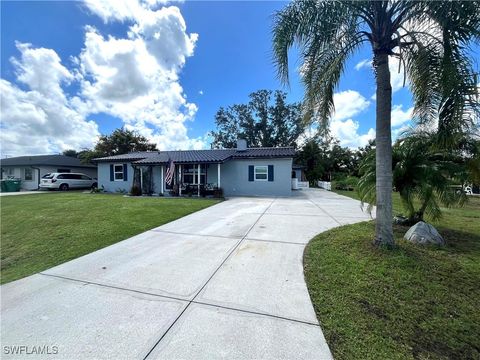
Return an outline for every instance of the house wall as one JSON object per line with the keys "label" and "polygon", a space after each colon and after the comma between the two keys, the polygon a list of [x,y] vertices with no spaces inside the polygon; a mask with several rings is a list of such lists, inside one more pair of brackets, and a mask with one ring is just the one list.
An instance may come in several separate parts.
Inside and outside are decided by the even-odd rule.
{"label": "house wall", "polygon": [[[2,172],[2,178],[7,178],[8,176],[7,169],[12,169],[14,177],[22,180],[21,185],[21,190],[34,190],[38,189],[39,179],[38,173],[40,169],[40,178],[49,173],[58,172],[58,169],[67,169],[74,173],[82,173],[87,175],[93,178],[97,178],[97,168],[86,167],[50,166],[34,166],[33,168],[28,166],[23,167],[1,166],[5,171]],[[25,180],[25,168],[32,168],[32,173],[33,177],[32,180]]]}
{"label": "house wall", "polygon": [[162,166],[153,166],[152,170],[153,174],[153,189],[154,193],[159,194],[161,191],[161,170]]}
{"label": "house wall", "polygon": [[[221,186],[224,191],[225,196],[291,196],[291,181],[292,161],[291,157],[286,159],[262,159],[240,160],[232,160],[221,164]],[[132,186],[134,170],[130,163],[126,162],[127,166],[127,181],[110,181],[110,165],[116,163],[98,163],[98,183],[100,187],[103,185],[106,191],[111,192],[122,190],[129,192]],[[258,166],[264,166],[273,165],[274,169],[274,181],[249,181],[249,165]],[[161,166],[153,166],[153,172],[154,192],[158,194],[161,189]],[[217,164],[210,164],[207,169],[207,183],[217,184]]]}
{"label": "house wall", "polygon": [[[111,192],[123,191],[128,192],[130,191],[133,181],[134,170],[130,162],[117,162],[113,163],[98,163],[98,185],[100,189],[103,186],[106,191]],[[115,181],[110,181],[110,164],[127,164],[127,180]]]}
{"label": "house wall", "polygon": [[214,184],[216,187],[218,183],[218,173],[217,164],[209,164],[207,168],[207,183],[210,184]]}
{"label": "house wall", "polygon": [[[291,182],[292,158],[286,158],[284,159],[260,159],[230,160],[221,165],[221,185],[225,196],[291,196]],[[258,166],[262,166],[274,165],[274,181],[249,181],[249,165]]]}

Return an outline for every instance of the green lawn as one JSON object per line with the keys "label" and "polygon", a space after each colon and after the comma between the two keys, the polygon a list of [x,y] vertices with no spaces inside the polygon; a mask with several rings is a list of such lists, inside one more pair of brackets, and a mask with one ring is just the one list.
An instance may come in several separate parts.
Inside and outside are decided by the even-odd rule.
{"label": "green lawn", "polygon": [[[374,223],[368,222],[345,226],[323,233],[313,239],[306,249],[304,261],[306,280],[317,315],[328,342],[336,359],[480,359],[480,198],[471,198],[464,208],[446,210],[444,218],[434,224],[447,241],[445,248],[416,246],[401,240],[408,227],[394,227],[398,247],[392,250],[373,248],[371,244],[374,234]],[[398,194],[394,194],[394,207],[397,212],[401,212]],[[352,192],[341,192],[352,197],[357,196]]]}
{"label": "green lawn", "polygon": [[89,194],[74,192],[0,197],[1,233],[1,283],[12,281],[46,269],[112,244],[137,234],[217,203],[218,200],[208,199],[130,198],[117,195]]}

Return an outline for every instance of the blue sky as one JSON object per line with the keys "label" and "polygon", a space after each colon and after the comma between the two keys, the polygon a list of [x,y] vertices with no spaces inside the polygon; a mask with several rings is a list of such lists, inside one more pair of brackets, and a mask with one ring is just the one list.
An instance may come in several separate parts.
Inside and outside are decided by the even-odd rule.
{"label": "blue sky", "polygon": [[[282,87],[276,76],[271,53],[271,15],[284,6],[285,2],[263,1],[244,2],[234,1],[193,1],[148,7],[139,5],[138,0],[101,1],[34,1],[1,1],[1,27],[2,129],[2,156],[11,155],[56,152],[69,148],[79,149],[93,145],[98,134],[105,134],[122,125],[137,130],[157,143],[161,149],[209,147],[208,132],[214,129],[214,116],[219,107],[247,101],[249,93],[259,89],[284,89],[290,101],[300,101],[304,95],[295,70],[300,65],[293,56],[291,60],[291,83],[289,88]],[[336,95],[337,112],[332,122],[332,133],[338,137],[343,145],[353,147],[365,144],[373,136],[375,108],[373,75],[367,62],[371,57],[369,48],[365,47],[350,60]],[[399,86],[403,75],[393,70],[394,94],[394,132],[409,122],[411,108],[410,92]],[[5,103],[11,108],[11,117],[5,118]]]}

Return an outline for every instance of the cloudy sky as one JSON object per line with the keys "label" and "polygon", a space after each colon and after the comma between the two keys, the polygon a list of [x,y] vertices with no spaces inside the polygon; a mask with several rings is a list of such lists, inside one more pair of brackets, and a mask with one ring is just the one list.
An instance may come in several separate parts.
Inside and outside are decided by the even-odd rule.
{"label": "cloudy sky", "polygon": [[[1,156],[56,153],[71,148],[79,150],[93,146],[99,134],[106,134],[121,126],[136,130],[158,144],[159,149],[196,149],[209,147],[208,132],[214,129],[214,116],[219,107],[246,101],[249,93],[259,89],[282,89],[272,64],[271,41],[272,13],[285,6],[285,2],[261,1],[254,2],[222,1],[205,2],[199,1],[166,4],[158,0],[88,0],[82,1],[1,1]],[[346,146],[354,147],[363,145],[375,135],[374,126],[375,104],[370,51],[367,47],[352,58],[335,97],[336,112],[331,125],[332,133]],[[392,79],[394,94],[392,120],[394,134],[409,122],[411,111],[411,95],[403,86],[403,74],[398,72],[398,63],[392,62]],[[286,90],[290,101],[302,100],[302,89],[295,74],[300,64],[292,60],[292,84]]]}

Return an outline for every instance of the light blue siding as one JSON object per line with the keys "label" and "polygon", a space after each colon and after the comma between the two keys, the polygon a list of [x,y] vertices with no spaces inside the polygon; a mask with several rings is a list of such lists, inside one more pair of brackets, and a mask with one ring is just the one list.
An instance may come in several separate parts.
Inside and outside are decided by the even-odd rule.
{"label": "light blue siding", "polygon": [[217,177],[218,172],[217,168],[217,164],[209,164],[207,167],[207,183],[217,185],[218,181],[218,175]]}
{"label": "light blue siding", "polygon": [[115,164],[119,165],[124,163],[118,162],[116,163],[98,163],[98,185],[101,189],[102,185],[106,191],[111,192],[124,191],[129,192],[131,188],[133,179],[134,170],[130,163],[126,162],[127,166],[127,181],[110,181],[110,164]]}
{"label": "light blue siding", "polygon": [[[221,164],[221,185],[225,196],[291,196],[291,182],[292,160],[290,157],[285,159],[263,159],[241,160],[231,160]],[[114,163],[98,163],[98,183],[100,187],[103,185],[104,189],[109,192],[116,192],[120,190],[129,192],[131,188],[133,180],[133,168],[130,163],[126,162],[128,170],[128,181],[110,181],[110,165]],[[249,165],[256,166],[267,166],[272,165],[274,169],[274,181],[248,181],[248,169]],[[158,194],[161,189],[161,166],[153,166],[153,172],[154,192]],[[207,168],[207,183],[217,184],[217,164],[209,164]]]}
{"label": "light blue siding", "polygon": [[[291,182],[292,160],[290,157],[285,159],[263,159],[241,160],[234,160],[228,161],[221,165],[221,187],[223,188],[225,196],[291,196]],[[274,169],[274,181],[248,181],[248,169],[249,165],[258,166],[264,166],[273,165]]]}

